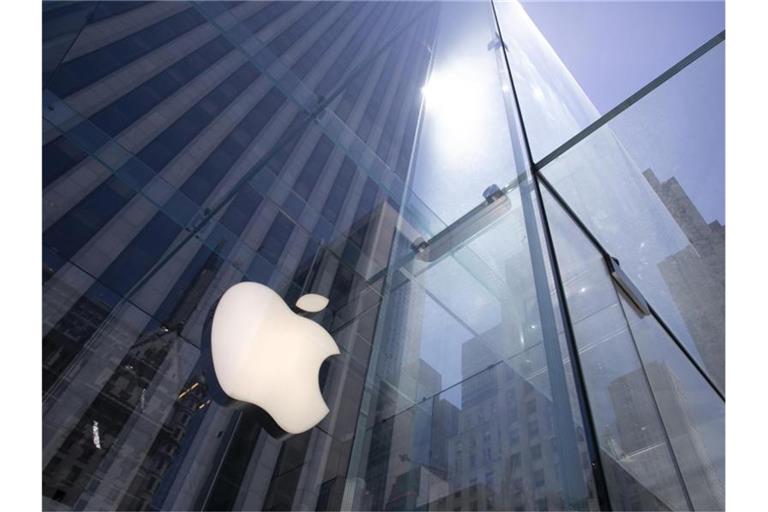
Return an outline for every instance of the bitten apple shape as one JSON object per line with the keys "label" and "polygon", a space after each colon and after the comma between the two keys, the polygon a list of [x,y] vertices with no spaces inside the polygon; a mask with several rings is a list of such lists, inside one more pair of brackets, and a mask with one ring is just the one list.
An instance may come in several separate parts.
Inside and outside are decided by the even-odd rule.
{"label": "bitten apple shape", "polygon": [[232,398],[259,406],[267,412],[282,429],[291,434],[298,434],[311,428],[321,421],[329,411],[319,389],[318,375],[321,364],[327,357],[339,354],[338,347],[328,332],[317,323],[294,313],[277,293],[264,285],[252,282],[241,282],[227,289],[215,309],[211,330],[211,352],[215,374],[223,391]]}

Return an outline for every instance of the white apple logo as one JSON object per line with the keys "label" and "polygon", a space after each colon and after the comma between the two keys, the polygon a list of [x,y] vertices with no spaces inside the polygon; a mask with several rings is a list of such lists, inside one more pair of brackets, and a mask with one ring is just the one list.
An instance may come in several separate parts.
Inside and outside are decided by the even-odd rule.
{"label": "white apple logo", "polygon": [[[321,364],[328,357],[340,353],[338,347],[329,333],[317,323],[294,313],[278,294],[265,285],[253,282],[241,282],[228,289],[217,304],[213,317],[211,332],[211,356],[216,377],[223,391],[232,398],[253,404],[265,410],[284,431],[293,434],[304,432],[319,423],[329,411],[319,389],[318,375]],[[313,312],[321,310],[327,305],[327,298],[311,294],[300,299],[299,307],[309,299],[312,306],[302,308]]]}

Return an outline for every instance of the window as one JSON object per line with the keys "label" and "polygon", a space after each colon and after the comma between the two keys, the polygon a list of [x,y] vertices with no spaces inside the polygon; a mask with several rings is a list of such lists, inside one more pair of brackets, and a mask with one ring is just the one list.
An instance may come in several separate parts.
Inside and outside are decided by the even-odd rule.
{"label": "window", "polygon": [[62,97],[68,96],[120,68],[132,62],[160,46],[203,23],[204,19],[191,7],[182,11],[108,45],[62,64],[51,77],[48,84],[49,88]]}
{"label": "window", "polygon": [[334,144],[326,137],[322,136],[319,140],[296,181],[293,186],[293,190],[301,197],[306,200],[310,197],[311,193],[320,177],[325,166],[334,148]]}
{"label": "window", "polygon": [[535,419],[528,422],[528,431],[529,437],[533,437],[538,435],[539,431],[539,428],[538,423]]}
{"label": "window", "polygon": [[485,483],[486,489],[491,489],[495,487],[495,484],[494,475],[493,471],[486,471],[485,474]]}
{"label": "window", "polygon": [[485,462],[491,461],[492,457],[492,443],[490,431],[485,430],[482,435],[483,453],[483,457]]}
{"label": "window", "polygon": [[278,213],[260,246],[259,251],[266,260],[276,265],[284,249],[293,230],[294,225],[292,221],[282,213]]}
{"label": "window", "polygon": [[109,266],[101,276],[101,281],[119,293],[125,293],[145,274],[160,257],[165,249],[169,246],[181,228],[163,212],[158,212],[152,219]]}
{"label": "window", "polygon": [[68,483],[74,483],[74,481],[78,478],[82,471],[80,467],[78,466],[72,466],[65,480]]}
{"label": "window", "polygon": [[518,443],[520,440],[520,435],[518,427],[514,427],[509,430],[509,434],[508,437],[510,445],[514,445]]}

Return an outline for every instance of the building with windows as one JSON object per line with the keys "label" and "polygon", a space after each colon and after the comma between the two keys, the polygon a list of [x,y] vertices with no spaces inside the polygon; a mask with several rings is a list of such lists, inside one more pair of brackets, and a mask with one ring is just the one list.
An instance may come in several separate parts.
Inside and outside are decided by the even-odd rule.
{"label": "building with windows", "polygon": [[[45,510],[403,510],[722,509],[724,505],[724,229],[719,221],[706,221],[667,168],[651,167],[619,126],[647,101],[675,101],[667,87],[692,75],[693,93],[716,98],[724,44],[722,33],[691,55],[686,68],[661,80],[615,117],[601,117],[517,2],[45,2],[43,6],[43,501]],[[330,304],[311,318],[330,332],[342,353],[325,361],[316,375],[330,413],[305,433],[279,438],[268,432],[258,407],[216,401],[205,355],[206,320],[225,290],[242,280],[267,284],[291,306],[307,291],[324,295]]]}

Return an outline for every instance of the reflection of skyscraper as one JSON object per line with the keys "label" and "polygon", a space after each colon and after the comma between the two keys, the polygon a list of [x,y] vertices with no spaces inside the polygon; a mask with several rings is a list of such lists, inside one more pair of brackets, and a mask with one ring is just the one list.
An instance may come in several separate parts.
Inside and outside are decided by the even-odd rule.
{"label": "reflection of skyscraper", "polygon": [[[387,314],[381,321],[377,334],[379,346],[379,363],[373,371],[377,372],[377,382],[373,394],[374,405],[371,410],[373,417],[368,419],[373,426],[371,433],[371,453],[376,453],[366,461],[367,480],[363,507],[371,509],[398,509],[415,504],[415,488],[423,484],[422,478],[433,474],[418,466],[429,460],[428,454],[418,454],[430,443],[431,434],[424,434],[430,427],[431,411],[426,412],[418,405],[407,413],[401,413],[414,402],[438,393],[442,386],[442,375],[420,357],[421,347],[420,338],[425,327],[424,314],[426,292],[419,284],[404,279],[398,271],[389,277],[394,281],[385,300]],[[401,239],[395,241],[395,251],[410,248],[410,244]],[[409,230],[408,226],[401,226],[399,235]],[[421,439],[418,435],[429,435],[429,439]]]}
{"label": "reflection of skyscraper", "polygon": [[[626,459],[631,464],[623,464],[628,476],[621,496],[631,508],[655,508],[660,504],[647,492],[647,488],[663,489],[665,482],[674,485],[677,478],[673,469],[669,464],[668,445],[663,439],[668,439],[696,509],[709,510],[723,509],[724,504],[723,497],[719,491],[724,486],[715,473],[713,464],[702,444],[701,436],[691,420],[688,410],[687,400],[676,378],[665,364],[654,361],[613,381],[609,386],[611,401],[616,412],[616,426],[621,453],[614,454],[621,460]],[[630,473],[634,470],[641,471],[644,486],[636,484]],[[657,404],[664,424],[656,421],[655,405],[653,401]],[[653,395],[646,392],[646,378],[651,384]],[[649,484],[647,478],[653,474],[657,482]]]}
{"label": "reflection of skyscraper", "polygon": [[713,461],[705,444],[703,433],[698,428],[706,428],[706,421],[694,422],[689,410],[694,407],[678,379],[666,364],[654,361],[646,365],[646,371],[654,391],[664,423],[695,508],[701,510],[723,510],[725,505],[724,483],[716,471],[716,467],[724,467],[724,461]]}
{"label": "reflection of skyscraper", "polygon": [[[189,319],[214,277],[221,261],[212,254],[183,293],[183,298],[170,313],[169,322],[173,329],[162,327],[135,342],[88,409],[80,417],[78,427],[72,430],[44,470],[44,493],[59,502],[71,503],[84,492],[92,493],[92,489],[86,490],[85,485],[93,479],[107,452],[113,447],[124,424],[139,421],[135,416],[142,414],[146,406],[148,390],[167,367],[163,365],[176,344],[183,343],[178,337],[182,327]],[[171,458],[179,445],[180,437],[198,410],[206,407],[205,386],[199,379],[188,383],[173,403],[173,412],[160,430],[125,498],[132,508],[144,508],[150,499],[143,494],[155,491],[160,472],[169,466],[167,458]],[[111,458],[120,457],[112,450]],[[90,430],[91,435],[81,435]],[[110,487],[118,482],[109,482]]]}
{"label": "reflection of skyscraper", "polygon": [[659,263],[659,268],[695,342],[709,373],[724,391],[725,385],[725,228],[717,220],[707,223],[674,176],[661,183],[651,169],[647,169],[643,174],[690,242],[689,246]]}
{"label": "reflection of skyscraper", "polygon": [[[447,492],[447,442],[457,429],[458,411],[455,405],[436,397],[417,404],[387,421],[394,423],[393,435],[389,442],[390,459],[385,466],[391,477],[386,479],[381,475],[382,481],[386,480],[389,486],[386,490],[385,510],[420,510],[431,501]],[[427,396],[432,396],[441,389],[441,375],[422,360],[413,365],[419,369],[413,369],[413,378],[419,382]],[[381,433],[388,429],[380,429]]]}
{"label": "reflection of skyscraper", "polygon": [[[621,498],[623,506],[629,509],[651,509],[664,508],[665,496],[674,494],[677,485],[677,476],[670,462],[669,446],[665,441],[665,434],[655,411],[654,397],[649,393],[644,369],[637,369],[610,382],[608,389],[612,406],[615,413],[615,427],[617,436],[607,449],[611,455],[605,459],[615,458],[617,464],[610,463],[606,470],[615,472],[615,479],[622,484]],[[655,496],[652,492],[657,492],[661,496]]]}
{"label": "reflection of skyscraper", "polygon": [[[449,480],[453,487],[446,501],[447,508],[466,510],[498,509],[505,510],[561,509],[564,505],[562,493],[559,456],[553,422],[554,409],[551,399],[518,372],[527,365],[514,362],[504,362],[471,376],[467,374],[461,386],[461,408],[459,412],[457,434],[449,441]],[[475,368],[474,362],[490,358],[488,340],[504,336],[501,326],[467,342],[462,347],[462,359],[465,372]],[[579,463],[586,474],[589,470],[584,437],[579,433],[579,453],[582,459]],[[524,351],[513,359],[530,360],[536,357]]]}

